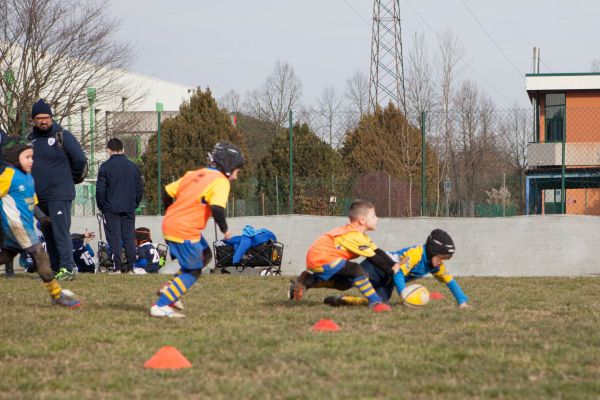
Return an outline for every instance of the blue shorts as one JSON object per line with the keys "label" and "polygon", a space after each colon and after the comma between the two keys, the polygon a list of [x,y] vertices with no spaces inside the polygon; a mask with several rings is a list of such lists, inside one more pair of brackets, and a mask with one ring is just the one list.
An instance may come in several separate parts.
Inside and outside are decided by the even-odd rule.
{"label": "blue shorts", "polygon": [[170,241],[167,241],[170,253],[173,258],[177,259],[182,269],[187,270],[196,270],[204,268],[203,257],[204,250],[208,248],[208,244],[203,236],[199,242],[184,241],[183,243],[178,243]]}
{"label": "blue shorts", "polygon": [[331,264],[327,264],[323,265],[323,272],[315,272],[314,275],[318,278],[323,281],[327,281],[344,267],[346,263],[346,259],[341,259],[335,266],[331,266]]}

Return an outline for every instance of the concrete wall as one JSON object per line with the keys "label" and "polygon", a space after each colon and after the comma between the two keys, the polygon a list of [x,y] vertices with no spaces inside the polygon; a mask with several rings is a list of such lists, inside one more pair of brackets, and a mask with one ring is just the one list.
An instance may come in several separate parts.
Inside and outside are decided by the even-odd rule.
{"label": "concrete wall", "polygon": [[[369,234],[378,246],[386,250],[394,250],[414,244],[423,244],[430,230],[437,228],[447,230],[454,239],[457,249],[456,256],[447,264],[452,274],[459,276],[574,276],[600,274],[600,266],[596,257],[600,235],[600,218],[592,216],[551,215],[547,216],[523,216],[504,218],[380,218],[378,230]],[[292,215],[280,216],[250,217],[229,218],[228,222],[233,232],[240,232],[245,225],[270,229],[285,246],[283,272],[287,275],[295,275],[304,269],[306,249],[318,235],[346,223],[347,218]],[[137,217],[136,226],[146,226],[150,228],[155,242],[162,242],[161,217]],[[85,229],[99,231],[95,217],[73,217],[72,232],[81,232]],[[208,242],[212,243],[215,237],[214,226],[211,220],[205,234]],[[170,265],[170,270],[176,269],[176,265]]]}

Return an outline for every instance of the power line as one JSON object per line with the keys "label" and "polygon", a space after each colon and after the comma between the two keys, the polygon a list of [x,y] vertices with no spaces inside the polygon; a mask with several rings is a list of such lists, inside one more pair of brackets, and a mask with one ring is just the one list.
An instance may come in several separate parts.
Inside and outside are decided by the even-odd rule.
{"label": "power line", "polygon": [[357,10],[346,0],[343,0],[345,4],[355,12],[367,25],[371,26],[371,22],[368,20]]}
{"label": "power line", "polygon": [[[511,25],[513,29],[523,40],[527,46],[532,47],[533,45],[531,41],[526,37],[525,36],[508,17],[494,0],[489,0],[497,9],[507,22]],[[540,62],[544,65],[549,72],[553,72],[553,69],[545,63],[543,59],[540,58]]]}
{"label": "power line", "polygon": [[523,77],[524,74],[519,70],[506,54],[492,36],[486,29],[466,3],[465,0],[460,0],[469,13],[475,20],[488,37],[509,63],[515,70],[519,76],[519,77]]}
{"label": "power line", "polygon": [[[469,63],[462,59],[460,61],[469,69],[474,73],[488,86],[507,102],[508,105],[510,105],[514,102],[510,100],[504,95],[493,85],[486,79],[473,67]],[[440,35],[436,31],[430,24],[412,5],[408,0],[403,0],[422,21],[436,36],[440,41]]]}

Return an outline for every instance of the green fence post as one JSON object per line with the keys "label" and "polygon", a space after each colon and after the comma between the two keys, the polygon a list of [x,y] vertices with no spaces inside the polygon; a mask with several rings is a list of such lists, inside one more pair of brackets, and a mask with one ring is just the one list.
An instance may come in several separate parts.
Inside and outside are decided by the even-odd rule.
{"label": "green fence post", "polygon": [[565,113],[563,120],[562,148],[561,179],[561,213],[566,215],[566,184],[565,180],[566,168],[566,132],[566,105],[564,109]]}
{"label": "green fence post", "polygon": [[22,127],[21,136],[24,138],[26,135],[26,126],[27,112],[23,111],[21,117],[21,123]]}
{"label": "green fence post", "polygon": [[293,215],[293,198],[294,194],[293,187],[293,128],[292,121],[293,117],[291,109],[289,112],[289,166],[290,170],[289,175],[289,213]]}
{"label": "green fence post", "polygon": [[92,168],[92,175],[95,171],[94,156],[95,149],[94,136],[94,123],[95,117],[94,102],[96,98],[96,89],[91,87],[87,89],[87,95],[89,106],[90,133],[90,164]]}
{"label": "green fence post", "polygon": [[7,105],[8,110],[7,121],[7,128],[10,135],[13,135],[12,128],[12,119],[13,115],[12,108],[12,98],[13,96],[12,87],[14,83],[14,75],[11,69],[7,69],[4,74],[4,78],[6,85],[7,89],[5,94],[5,98]]}
{"label": "green fence post", "polygon": [[278,182],[278,177],[276,174],[275,179],[276,199],[276,215],[279,215],[279,199]]}
{"label": "green fence post", "polygon": [[421,216],[424,216],[426,212],[426,124],[425,126],[426,120],[426,113],[424,110],[421,114],[421,127],[422,149],[422,197],[421,212]]}
{"label": "green fence post", "polygon": [[163,110],[163,104],[156,102],[157,122],[157,158],[157,185],[158,183],[157,189],[158,215],[162,215],[162,193],[161,170],[161,146],[161,114]]}

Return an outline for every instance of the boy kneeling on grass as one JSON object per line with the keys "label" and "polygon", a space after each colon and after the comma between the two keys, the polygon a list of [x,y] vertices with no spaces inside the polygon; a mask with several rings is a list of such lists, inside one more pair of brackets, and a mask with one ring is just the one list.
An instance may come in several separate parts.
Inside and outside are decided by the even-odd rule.
{"label": "boy kneeling on grass", "polygon": [[[73,309],[81,306],[81,302],[64,294],[51,269],[48,255],[41,246],[34,228],[34,208],[37,203],[31,171],[33,164],[33,147],[28,144],[13,141],[4,145],[2,152],[4,162],[0,167],[0,211],[5,238],[0,255],[0,265],[11,261],[21,250],[25,250],[33,259],[37,267],[37,271],[50,294],[53,304]],[[48,220],[46,215],[39,217]]]}
{"label": "boy kneeling on grass", "polygon": [[366,299],[365,300],[375,312],[387,311],[392,310],[374,289],[361,265],[350,260],[362,256],[366,257],[372,264],[384,271],[391,274],[394,268],[400,268],[399,264],[394,262],[386,253],[377,247],[364,232],[376,230],[378,220],[373,203],[363,200],[356,200],[350,205],[349,214],[350,223],[321,235],[309,248],[306,259],[307,269],[293,282],[288,292],[288,297],[292,300],[301,300],[307,288],[334,288],[345,290],[356,287]]}
{"label": "boy kneeling on grass", "polygon": [[[455,251],[454,242],[448,233],[440,229],[435,229],[430,233],[425,244],[408,247],[388,253],[398,263],[393,268],[393,273],[386,273],[374,265],[368,260],[364,260],[361,264],[379,295],[385,302],[389,301],[395,288],[399,296],[406,284],[423,277],[430,273],[439,281],[445,284],[453,295],[460,308],[472,307],[467,303],[468,299],[457,282],[446,270],[445,262],[451,258]],[[362,298],[354,296],[330,296],[325,299],[325,303],[334,306],[361,304]]]}

